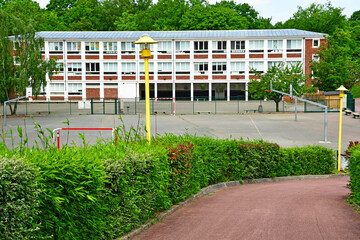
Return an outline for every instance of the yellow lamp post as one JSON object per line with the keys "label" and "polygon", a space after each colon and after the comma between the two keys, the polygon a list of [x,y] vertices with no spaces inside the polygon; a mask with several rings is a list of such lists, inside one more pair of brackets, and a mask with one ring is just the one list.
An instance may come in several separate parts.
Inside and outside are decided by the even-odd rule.
{"label": "yellow lamp post", "polygon": [[137,40],[134,44],[141,44],[142,51],[140,56],[144,58],[145,74],[145,98],[146,118],[146,134],[149,145],[151,141],[151,136],[150,115],[150,102],[149,81],[149,61],[148,61],[151,56],[150,46],[148,45],[157,43],[159,42],[155,41],[150,37],[146,34],[141,37],[141,38]]}
{"label": "yellow lamp post", "polygon": [[341,145],[342,127],[342,104],[345,90],[346,91],[348,90],[342,85],[337,89],[335,90],[339,91],[340,105],[339,125],[339,134],[338,151],[338,171],[340,171],[341,159]]}

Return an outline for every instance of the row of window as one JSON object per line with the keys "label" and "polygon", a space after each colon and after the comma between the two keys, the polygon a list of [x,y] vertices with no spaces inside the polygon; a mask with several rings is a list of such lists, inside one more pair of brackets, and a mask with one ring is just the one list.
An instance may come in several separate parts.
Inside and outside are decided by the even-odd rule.
{"label": "row of window", "polygon": [[[224,74],[228,69],[226,62],[214,62],[210,64],[207,62],[194,62],[194,68],[195,74],[206,74],[209,70],[209,65],[211,66],[212,74]],[[173,63],[169,62],[158,62],[157,65],[157,70],[158,74],[172,74],[173,69]],[[82,75],[82,63],[67,63],[67,71],[69,75]],[[245,62],[230,62],[230,70],[231,74],[240,74],[245,73]],[[175,68],[176,74],[190,74],[190,62],[179,62],[175,64]],[[118,74],[118,63],[103,63],[103,71],[105,75]],[[121,63],[121,74],[136,74],[136,63],[128,62],[130,63]],[[94,63],[85,63],[86,74],[100,74],[100,63]],[[261,61],[249,62],[249,70],[255,69],[256,71],[263,72],[264,70],[264,62]],[[280,61],[267,61],[268,68],[283,63]],[[154,74],[154,63],[149,63],[149,70],[150,74]],[[140,74],[144,74],[144,62],[139,63]],[[58,62],[58,73],[64,72],[63,64]],[[286,63],[288,66],[297,64],[301,61],[287,61]]]}
{"label": "row of window", "polygon": [[[302,48],[302,39],[296,40],[286,40],[286,46],[287,52],[300,52]],[[264,44],[265,40],[249,40],[249,52],[264,52]],[[282,52],[283,48],[283,40],[268,40],[268,52]],[[209,50],[209,41],[194,41],[194,53],[207,53]],[[190,41],[175,41],[175,49],[177,53],[190,53]],[[224,53],[228,48],[227,41],[212,41],[212,51],[216,53]],[[157,45],[157,51],[160,53],[171,53],[173,48],[171,41],[160,41]],[[104,53],[117,53],[118,49],[118,42],[102,42]],[[240,41],[231,41],[230,46],[231,52],[245,52],[245,40]],[[100,47],[99,49],[100,42],[85,42],[85,49],[86,53],[99,53]],[[122,42],[120,47],[121,53],[135,53],[135,44],[132,42]],[[67,51],[70,53],[79,53],[81,50],[81,42],[67,42]],[[49,42],[49,49],[50,53],[64,50],[64,42]],[[314,46],[319,47],[319,40],[314,40]],[[150,49],[154,51],[154,45],[150,45]]]}

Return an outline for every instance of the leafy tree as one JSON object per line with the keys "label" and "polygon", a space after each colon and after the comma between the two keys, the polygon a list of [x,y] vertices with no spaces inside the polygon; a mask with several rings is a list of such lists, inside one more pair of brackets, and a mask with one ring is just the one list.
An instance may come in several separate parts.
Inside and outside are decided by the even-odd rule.
{"label": "leafy tree", "polygon": [[257,99],[261,99],[266,98],[266,99],[275,101],[276,105],[276,112],[279,112],[279,103],[284,95],[278,93],[272,92],[268,92],[270,89],[270,82],[272,82],[272,86],[274,90],[283,91],[281,92],[289,93],[290,89],[290,84],[292,84],[294,89],[296,90],[298,94],[302,94],[304,90],[305,82],[305,77],[303,73],[302,64],[288,66],[283,63],[270,67],[267,72],[263,74],[258,72],[255,73],[256,78],[250,80],[249,87],[249,92],[253,98]]}
{"label": "leafy tree", "polygon": [[349,19],[349,21],[360,21],[360,10],[354,12],[353,13]]}
{"label": "leafy tree", "polygon": [[332,6],[330,2],[324,4],[320,4],[312,3],[309,7],[304,9],[299,5],[298,10],[292,17],[283,24],[276,24],[276,27],[281,28],[293,28],[323,33],[331,34],[338,28],[343,28],[347,26],[346,16],[342,12],[343,8],[337,8]]}
{"label": "leafy tree", "polygon": [[359,77],[360,71],[359,53],[356,54],[356,51],[359,51],[352,37],[352,32],[349,30],[337,29],[332,36],[328,36],[326,43],[322,45],[318,54],[320,60],[317,62],[312,60],[311,68],[313,72],[312,76],[315,78],[312,81],[315,87],[325,91],[332,91],[336,89],[341,85],[343,85],[349,89],[355,84]]}
{"label": "leafy tree", "polygon": [[[43,39],[36,37],[35,30],[31,25],[26,25],[21,21],[13,17],[5,12],[0,10],[0,84],[0,99],[8,100],[15,96],[25,95],[26,87],[31,86],[33,89],[33,95],[36,96],[40,93],[42,86],[46,86],[46,75],[48,72],[50,79],[56,68],[56,60],[52,59],[48,61],[42,59],[42,55],[40,50],[44,43]],[[15,21],[17,28],[15,29],[9,29],[9,21]],[[11,114],[15,114],[17,106],[15,103],[14,107],[10,106]],[[9,37],[9,32],[15,32],[15,36]]]}

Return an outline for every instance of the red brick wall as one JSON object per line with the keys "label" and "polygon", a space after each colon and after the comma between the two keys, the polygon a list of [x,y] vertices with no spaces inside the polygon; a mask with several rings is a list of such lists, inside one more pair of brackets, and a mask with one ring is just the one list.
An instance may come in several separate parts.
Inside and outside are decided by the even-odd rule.
{"label": "red brick wall", "polygon": [[170,55],[158,55],[158,59],[170,59],[173,57]]}
{"label": "red brick wall", "polygon": [[270,54],[269,52],[268,57],[269,58],[282,58],[283,55],[281,54]]}
{"label": "red brick wall", "polygon": [[57,57],[59,59],[63,59],[63,55],[49,55],[49,58],[52,59],[56,58]]}
{"label": "red brick wall", "polygon": [[82,80],[82,76],[68,76],[68,80]]}
{"label": "red brick wall", "polygon": [[121,59],[135,59],[135,55],[123,55],[122,54]]}
{"label": "red brick wall", "polygon": [[69,96],[68,99],[72,101],[81,101],[82,99],[82,97],[80,96]]}
{"label": "red brick wall", "polygon": [[249,58],[264,58],[264,54],[249,54]]}
{"label": "red brick wall", "polygon": [[64,101],[62,100],[64,100],[64,97],[56,96],[50,96],[50,100]]}
{"label": "red brick wall", "polygon": [[245,75],[233,75],[232,74],[231,79],[237,79],[237,78],[241,79],[245,79]]}
{"label": "red brick wall", "polygon": [[64,80],[64,76],[52,76],[51,80]]}
{"label": "red brick wall", "polygon": [[259,79],[259,76],[251,75],[250,74],[249,79]]}
{"label": "red brick wall", "polygon": [[81,55],[67,55],[67,59],[81,59]]}
{"label": "red brick wall", "polygon": [[226,54],[221,54],[217,55],[213,54],[212,57],[213,59],[226,58]]}
{"label": "red brick wall", "polygon": [[100,76],[86,76],[86,80],[100,80]]}
{"label": "red brick wall", "polygon": [[39,96],[34,100],[46,100],[46,97],[44,96]]}
{"label": "red brick wall", "polygon": [[245,58],[245,54],[231,54],[231,58]]}
{"label": "red brick wall", "polygon": [[117,59],[117,55],[104,55],[103,58],[106,59]]}
{"label": "red brick wall", "polygon": [[92,98],[96,98],[99,99],[100,97],[100,88],[87,88],[86,91],[86,98],[88,99]]}
{"label": "red brick wall", "polygon": [[176,55],[176,59],[190,59],[190,55]]}
{"label": "red brick wall", "polygon": [[[104,76],[104,80],[114,80],[118,80],[118,76]],[[110,78],[111,78],[112,79],[110,79]]]}
{"label": "red brick wall", "polygon": [[[145,76],[140,76],[140,80],[145,80]],[[154,80],[154,76],[149,76],[149,80]]]}
{"label": "red brick wall", "polygon": [[190,80],[190,76],[176,76],[176,80]]}
{"label": "red brick wall", "polygon": [[208,76],[198,75],[199,76],[194,76],[194,80],[207,80],[208,78]]}
{"label": "red brick wall", "polygon": [[104,98],[118,98],[118,89],[116,88],[104,88]]}
{"label": "red brick wall", "polygon": [[172,76],[166,75],[168,76],[158,76],[158,80],[164,80],[165,77],[165,80],[172,80]]}
{"label": "red brick wall", "polygon": [[201,54],[203,55],[194,55],[194,59],[207,59],[208,57],[208,55]]}
{"label": "red brick wall", "polygon": [[301,58],[301,53],[288,53],[287,56],[287,58]]}
{"label": "red brick wall", "polygon": [[[313,40],[311,39],[306,39],[305,42],[305,75],[309,75],[311,73],[310,64],[311,66],[310,62],[312,59],[312,55],[315,54],[317,54],[315,53],[321,49],[319,48],[313,48]],[[321,44],[325,43],[326,40],[321,38],[320,43]]]}
{"label": "red brick wall", "polygon": [[122,76],[122,80],[135,80],[136,78],[136,76]]}
{"label": "red brick wall", "polygon": [[99,59],[99,55],[87,55],[86,54],[85,59]]}
{"label": "red brick wall", "polygon": [[226,75],[214,75],[213,74],[212,79],[216,80],[219,79],[226,79]]}

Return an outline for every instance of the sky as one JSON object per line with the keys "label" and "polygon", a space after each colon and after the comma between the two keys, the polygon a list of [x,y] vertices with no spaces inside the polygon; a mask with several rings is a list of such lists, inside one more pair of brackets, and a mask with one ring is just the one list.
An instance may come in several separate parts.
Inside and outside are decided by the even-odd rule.
{"label": "sky", "polygon": [[[277,22],[281,21],[283,22],[289,19],[297,10],[299,5],[305,8],[310,6],[313,2],[324,4],[329,1],[325,0],[264,0],[235,0],[236,3],[247,3],[255,8],[255,10],[259,12],[262,17],[267,18],[272,18],[272,23],[274,24]],[[360,0],[332,0],[331,2],[334,7],[340,7],[344,9],[343,12],[347,17],[350,17],[354,11],[360,10]],[[50,0],[36,0],[40,5],[40,7],[45,8],[49,1]],[[218,0],[208,0],[209,3],[214,4]]]}

